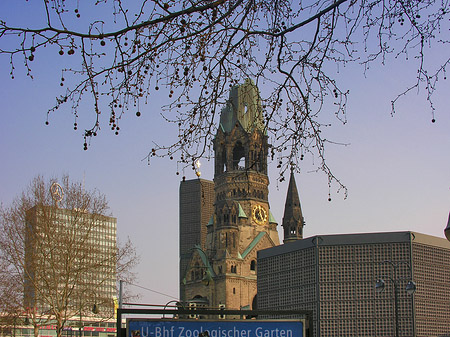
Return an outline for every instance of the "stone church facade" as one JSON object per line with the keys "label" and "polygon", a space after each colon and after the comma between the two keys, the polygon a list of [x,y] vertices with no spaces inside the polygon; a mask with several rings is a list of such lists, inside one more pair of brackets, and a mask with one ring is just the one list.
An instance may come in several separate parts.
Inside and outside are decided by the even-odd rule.
{"label": "stone church facade", "polygon": [[[269,145],[264,123],[258,88],[250,79],[243,84],[232,88],[227,104],[221,111],[220,124],[214,140],[215,166],[214,182],[199,179],[182,182],[180,186],[180,300],[193,306],[234,309],[256,309],[257,305],[257,251],[280,245],[277,228],[277,224],[270,210],[268,185],[269,185],[267,158]],[[303,220],[295,181],[292,172],[290,181],[283,220],[284,240],[292,241],[302,238]],[[205,217],[212,213],[207,223]]]}

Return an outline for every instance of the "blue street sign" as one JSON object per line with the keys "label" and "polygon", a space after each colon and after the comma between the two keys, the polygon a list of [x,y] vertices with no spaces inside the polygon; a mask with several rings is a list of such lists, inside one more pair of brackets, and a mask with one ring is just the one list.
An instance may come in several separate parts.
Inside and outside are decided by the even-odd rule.
{"label": "blue street sign", "polygon": [[130,319],[127,322],[127,337],[304,337],[304,325],[302,321],[298,320],[232,320],[228,321],[222,320],[218,321],[184,320]]}

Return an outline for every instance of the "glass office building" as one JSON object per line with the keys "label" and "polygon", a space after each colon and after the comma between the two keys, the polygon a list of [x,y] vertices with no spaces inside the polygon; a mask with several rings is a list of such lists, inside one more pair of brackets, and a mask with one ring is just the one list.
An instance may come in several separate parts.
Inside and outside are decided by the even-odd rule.
{"label": "glass office building", "polygon": [[116,267],[117,259],[116,236],[117,218],[96,214],[92,214],[78,209],[70,210],[48,206],[37,206],[30,209],[27,213],[27,221],[25,243],[25,286],[24,293],[25,307],[32,308],[34,314],[41,315],[56,309],[57,301],[68,301],[67,308],[69,315],[87,317],[94,314],[98,317],[109,318],[113,317],[114,311],[114,300],[116,296]]}

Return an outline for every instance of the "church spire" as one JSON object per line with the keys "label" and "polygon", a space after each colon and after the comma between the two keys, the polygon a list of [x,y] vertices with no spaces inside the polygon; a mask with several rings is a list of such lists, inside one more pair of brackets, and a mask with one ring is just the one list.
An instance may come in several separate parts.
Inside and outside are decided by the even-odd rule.
{"label": "church spire", "polygon": [[284,229],[284,243],[301,239],[303,238],[303,227],[305,224],[301,209],[300,200],[296,184],[293,169],[292,167],[291,170],[289,185],[286,200],[282,225]]}

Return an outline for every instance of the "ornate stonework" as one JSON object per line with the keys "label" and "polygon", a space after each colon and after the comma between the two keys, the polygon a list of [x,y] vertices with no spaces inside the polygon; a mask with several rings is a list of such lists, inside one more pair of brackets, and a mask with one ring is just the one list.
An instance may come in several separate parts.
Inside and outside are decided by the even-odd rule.
{"label": "ornate stonework", "polygon": [[[232,88],[228,102],[221,112],[220,123],[214,140],[215,162],[214,189],[214,213],[206,227],[206,240],[192,248],[190,259],[186,261],[185,273],[180,274],[180,299],[190,305],[232,309],[256,309],[257,280],[257,251],[279,245],[279,240],[276,221],[271,213],[268,197],[269,179],[267,173],[267,159],[269,146],[264,123],[258,89],[252,81],[248,80],[243,84]],[[180,243],[187,239],[180,235]],[[180,224],[184,221],[180,217]]]}

